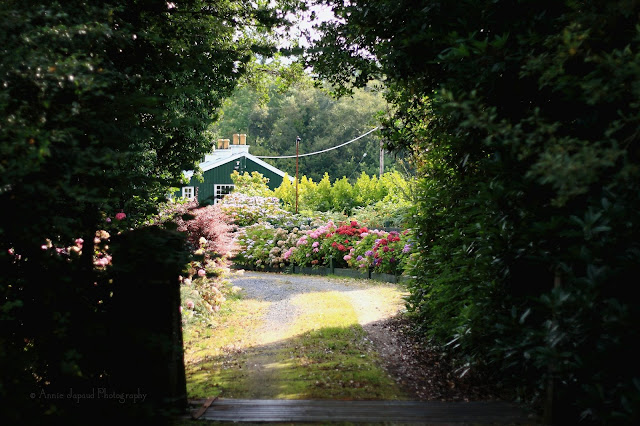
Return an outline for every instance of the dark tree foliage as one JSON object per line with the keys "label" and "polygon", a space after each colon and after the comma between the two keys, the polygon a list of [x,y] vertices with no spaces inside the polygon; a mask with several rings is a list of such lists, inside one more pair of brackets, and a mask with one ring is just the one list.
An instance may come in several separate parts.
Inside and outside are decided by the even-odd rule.
{"label": "dark tree foliage", "polygon": [[[114,0],[100,1],[74,0],[3,0],[0,9],[0,316],[0,398],[3,412],[12,424],[20,421],[31,423],[44,414],[65,415],[63,405],[69,398],[41,398],[41,390],[68,392],[72,386],[106,385],[108,373],[104,371],[109,349],[101,339],[110,333],[101,313],[107,312],[112,288],[108,270],[94,266],[94,236],[101,228],[116,233],[115,220],[109,225],[105,220],[125,211],[127,220],[118,223],[120,231],[142,222],[151,213],[168,188],[180,182],[182,170],[189,170],[212,145],[203,135],[224,98],[232,92],[255,51],[267,55],[275,50],[265,34],[274,26],[283,24],[285,14],[298,6],[296,0],[241,2],[225,0]],[[79,237],[85,241],[81,253],[69,249]],[[167,247],[157,247],[158,252],[180,258]],[[119,312],[135,321],[137,312]],[[145,269],[142,259],[137,267]]]}
{"label": "dark tree foliage", "polygon": [[640,411],[640,370],[637,363],[640,311],[635,292],[640,262],[640,3],[631,0],[585,1],[474,0],[460,1],[326,1],[341,20],[324,25],[325,37],[308,57],[320,76],[334,82],[343,93],[374,78],[385,78],[396,112],[385,121],[391,148],[410,150],[421,173],[421,200],[416,207],[415,224],[420,240],[422,258],[408,303],[419,329],[435,344],[445,346],[461,360],[461,367],[483,369],[520,387],[529,400],[544,403],[547,420],[558,423],[591,422],[611,424],[637,422]]}

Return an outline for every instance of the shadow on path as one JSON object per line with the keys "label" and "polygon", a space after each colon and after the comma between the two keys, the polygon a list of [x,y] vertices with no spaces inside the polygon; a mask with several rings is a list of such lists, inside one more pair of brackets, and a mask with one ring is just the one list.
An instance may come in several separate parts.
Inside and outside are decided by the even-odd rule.
{"label": "shadow on path", "polygon": [[[256,327],[256,332],[266,334],[257,336],[254,346],[223,348],[221,354],[193,360],[189,364],[187,379],[190,395],[201,397],[221,396],[203,415],[202,419],[239,422],[270,421],[274,422],[327,421],[448,423],[536,424],[521,409],[512,404],[499,401],[448,402],[440,401],[418,401],[414,387],[422,387],[430,380],[431,397],[449,401],[457,399],[465,383],[443,374],[442,368],[422,369],[420,378],[405,384],[399,377],[407,377],[420,368],[415,362],[438,362],[433,359],[411,359],[410,355],[405,356],[401,342],[394,340],[392,331],[386,330],[396,320],[388,311],[358,316],[358,324],[334,328],[325,324],[312,324],[302,332],[293,336],[285,331],[302,313],[292,301],[298,296],[317,297],[316,308],[323,309],[323,295],[338,292],[350,301],[351,308],[366,312],[385,302],[370,297],[369,289],[396,286],[322,277],[249,272],[232,278],[233,284],[242,287],[247,298],[271,302],[270,310],[263,316],[269,327]],[[466,393],[482,398],[482,391]],[[195,405],[201,404],[202,400],[194,400]],[[424,377],[425,371],[432,376]]]}

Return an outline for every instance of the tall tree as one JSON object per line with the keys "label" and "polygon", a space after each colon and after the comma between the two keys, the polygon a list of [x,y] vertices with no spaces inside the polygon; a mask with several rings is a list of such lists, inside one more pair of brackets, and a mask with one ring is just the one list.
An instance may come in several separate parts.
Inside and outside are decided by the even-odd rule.
{"label": "tall tree", "polygon": [[630,293],[638,269],[639,173],[638,129],[640,124],[640,36],[638,30],[639,4],[633,1],[616,0],[597,2],[508,0],[502,1],[319,1],[332,7],[338,19],[321,26],[325,35],[308,57],[317,73],[337,85],[341,94],[365,85],[371,78],[382,78],[391,89],[388,98],[396,108],[385,122],[390,146],[411,151],[422,175],[422,198],[416,213],[423,259],[408,305],[431,342],[446,346],[472,366],[489,362],[502,377],[527,378],[533,396],[546,393],[548,419],[562,422],[550,414],[551,401],[558,398],[569,423],[581,417],[600,422],[628,421],[639,416],[640,389],[635,385],[640,377],[630,345],[639,335],[640,308]]}
{"label": "tall tree", "polygon": [[[0,10],[0,226],[0,320],[0,368],[3,372],[0,393],[4,407],[15,406],[9,423],[42,413],[37,409],[25,409],[25,403],[54,414],[55,400],[28,401],[28,395],[40,388],[103,377],[89,342],[74,341],[75,333],[109,298],[108,280],[93,264],[95,232],[109,226],[105,219],[126,216],[127,228],[143,220],[167,189],[181,180],[182,169],[190,169],[211,145],[204,133],[224,98],[233,91],[255,51],[267,56],[276,49],[268,34],[274,27],[285,24],[285,16],[301,4],[295,0],[241,3],[224,0],[127,1],[119,0],[10,1],[3,1]],[[81,245],[85,241],[81,256],[75,255]]]}
{"label": "tall tree", "polygon": [[[297,135],[302,138],[300,153],[316,152],[338,145],[362,134],[376,126],[376,117],[388,108],[383,96],[383,89],[372,84],[362,89],[355,90],[352,96],[336,99],[329,94],[327,89],[314,87],[309,76],[300,76],[294,84],[283,88],[277,77],[265,78],[265,93],[253,86],[247,85],[237,90],[224,106],[220,121],[211,127],[212,134],[227,139],[232,133],[245,133],[249,136],[252,154],[272,156],[295,155],[295,142]],[[376,132],[362,139],[344,147],[318,155],[300,158],[300,172],[318,183],[326,172],[336,178],[346,177],[354,181],[362,171],[372,174],[377,174],[379,167],[380,136]],[[295,174],[295,160],[291,159],[267,160],[291,175]],[[393,157],[387,155],[386,168],[392,170],[395,162]]]}

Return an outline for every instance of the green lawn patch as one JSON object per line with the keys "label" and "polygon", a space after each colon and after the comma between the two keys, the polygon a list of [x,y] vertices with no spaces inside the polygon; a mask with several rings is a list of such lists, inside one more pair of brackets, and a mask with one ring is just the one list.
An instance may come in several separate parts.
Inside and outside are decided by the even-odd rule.
{"label": "green lawn patch", "polygon": [[360,325],[349,298],[338,292],[303,293],[291,298],[291,304],[303,313],[292,323],[277,331],[278,340],[260,344],[260,333],[264,333],[262,315],[269,306],[268,302],[238,299],[226,304],[230,312],[219,319],[218,326],[204,331],[192,330],[185,332],[185,338],[188,394],[190,398],[217,396],[228,398],[287,399],[405,399],[404,395],[381,366],[380,358]]}

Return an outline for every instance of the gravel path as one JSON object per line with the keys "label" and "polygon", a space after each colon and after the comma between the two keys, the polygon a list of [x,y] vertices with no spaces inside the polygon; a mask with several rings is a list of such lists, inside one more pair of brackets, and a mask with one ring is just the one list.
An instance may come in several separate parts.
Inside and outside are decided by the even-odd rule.
{"label": "gravel path", "polygon": [[[298,389],[303,389],[315,380],[315,389],[321,392],[332,391],[327,398],[344,399],[343,388],[358,388],[357,382],[345,379],[338,373],[327,377],[342,364],[325,367],[311,373],[290,368],[291,360],[299,355],[296,336],[311,330],[323,328],[323,316],[316,313],[332,311],[331,319],[345,311],[351,325],[355,315],[368,336],[359,335],[356,347],[364,353],[377,352],[385,372],[397,383],[396,387],[386,384],[385,389],[398,389],[384,396],[388,399],[406,398],[425,401],[488,401],[501,399],[495,388],[475,379],[472,373],[460,379],[455,370],[441,354],[430,349],[412,335],[409,322],[400,314],[404,307],[402,286],[372,281],[343,278],[249,272],[240,271],[231,274],[230,279],[233,285],[240,287],[248,306],[257,306],[249,321],[242,323],[242,346],[228,349],[213,365],[225,385],[222,389],[223,397],[255,400],[296,399]],[[196,370],[197,380],[207,381],[207,368],[213,368],[205,363]],[[377,399],[369,394],[359,394],[359,399]],[[327,399],[324,394],[312,393],[314,399]],[[325,347],[316,340],[315,347]],[[344,372],[355,371],[353,365]],[[368,389],[376,392],[375,387]]]}
{"label": "gravel path", "polygon": [[[397,313],[404,310],[404,292],[400,286],[372,281],[297,275],[291,275],[251,272],[234,273],[231,278],[232,283],[242,288],[246,298],[251,298],[272,303],[262,318],[263,323],[257,333],[253,333],[257,345],[276,345],[284,338],[289,327],[302,313],[300,308],[292,302],[297,295],[318,292],[338,292],[348,298],[358,317],[359,321],[382,360],[386,370],[401,388],[415,399],[420,400],[463,401],[500,399],[499,392],[492,385],[488,385],[471,374],[461,378],[442,355],[430,349],[410,334],[410,324]],[[273,361],[271,353],[262,353],[252,360],[251,374],[259,385],[254,398],[269,398],[271,391],[266,365]],[[324,303],[320,296],[317,303]]]}
{"label": "gravel path", "polygon": [[[396,297],[389,299],[389,293],[381,290],[397,289],[397,286],[381,283],[358,280],[299,275],[291,275],[251,272],[246,272],[234,275],[231,279],[234,285],[241,287],[244,291],[245,297],[272,302],[271,307],[264,318],[264,325],[261,331],[264,339],[267,335],[275,337],[296,320],[300,313],[299,308],[291,303],[291,299],[298,294],[321,292],[340,292],[349,298],[358,316],[359,322],[363,326],[368,324],[387,319],[397,314],[402,307],[401,294],[398,290]],[[317,301],[322,304],[322,299]]]}
{"label": "gravel path", "polygon": [[[251,346],[262,348],[258,351],[249,351],[246,365],[248,378],[251,382],[248,398],[267,399],[276,397],[280,391],[281,383],[272,366],[282,360],[278,358],[278,348],[291,337],[291,331],[298,318],[305,313],[305,308],[299,305],[299,295],[317,294],[316,307],[326,303],[322,296],[323,293],[332,294],[338,293],[348,301],[346,309],[355,311],[359,322],[365,330],[375,332],[374,326],[396,315],[402,307],[402,293],[396,285],[359,280],[299,275],[292,275],[252,272],[234,273],[230,278],[234,286],[240,286],[245,299],[254,299],[271,303],[261,319],[261,325],[252,335]],[[304,323],[305,328],[311,329],[322,325]]]}

